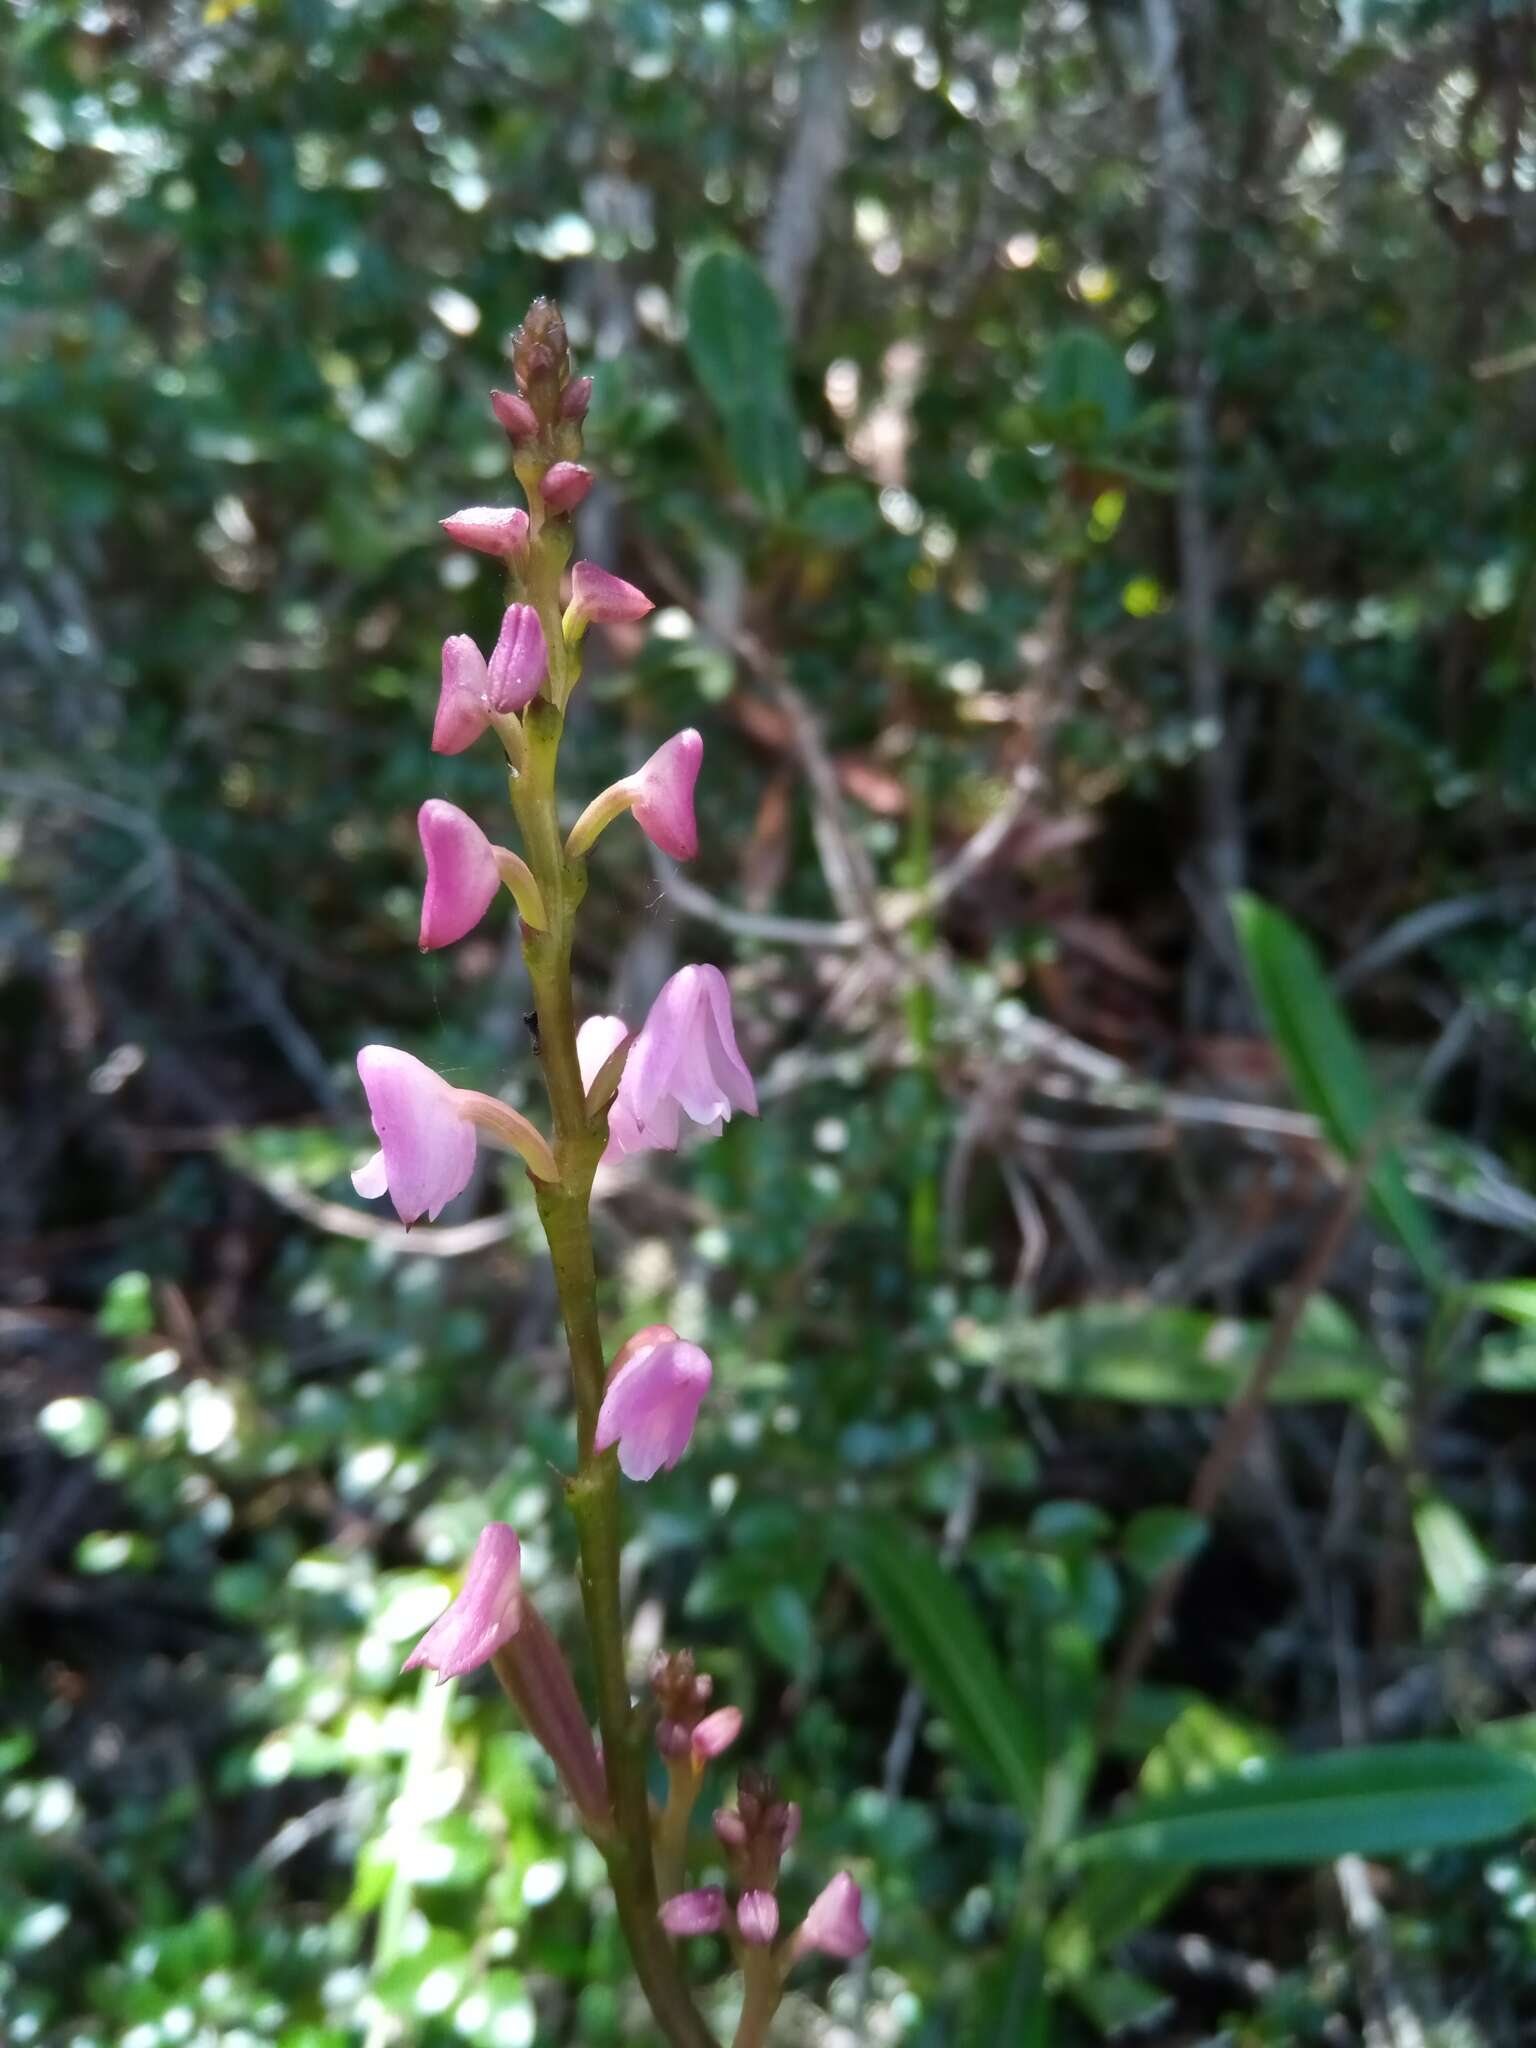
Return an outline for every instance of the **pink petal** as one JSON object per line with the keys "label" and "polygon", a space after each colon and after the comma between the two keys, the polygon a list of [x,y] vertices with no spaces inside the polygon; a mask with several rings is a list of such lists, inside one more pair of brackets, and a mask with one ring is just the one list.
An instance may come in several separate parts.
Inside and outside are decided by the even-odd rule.
{"label": "pink petal", "polygon": [[418,830],[427,866],[427,878],[423,898],[419,944],[425,951],[454,943],[479,923],[500,888],[500,877],[493,847],[477,825],[462,810],[445,800],[429,799],[418,812]]}
{"label": "pink petal", "polygon": [[740,1709],[728,1706],[716,1710],[699,1722],[692,1732],[691,1747],[696,1760],[705,1762],[719,1756],[737,1740],[741,1730],[743,1717]]}
{"label": "pink petal", "polygon": [[731,1016],[728,984],[718,969],[706,964],[679,969],[659,993],[629,1059],[617,1103],[634,1122],[645,1146],[670,1150],[677,1142],[679,1109],[706,1129],[729,1117],[734,1108],[756,1113],[755,1087],[737,1048]]}
{"label": "pink petal", "polygon": [[774,1894],[763,1889],[745,1892],[737,1907],[736,1918],[738,1931],[743,1941],[754,1946],[768,1947],[776,1938],[779,1925],[779,1908]]}
{"label": "pink petal", "polygon": [[373,1199],[384,1196],[388,1191],[387,1171],[384,1154],[382,1149],[375,1151],[362,1167],[358,1168],[351,1176],[352,1184],[358,1195],[366,1199]]}
{"label": "pink petal", "polygon": [[448,638],[443,644],[441,689],[431,740],[431,750],[443,754],[455,754],[466,750],[485,730],[488,723],[486,662],[472,639],[465,634]]}
{"label": "pink petal", "polygon": [[640,619],[654,608],[652,602],[638,588],[590,562],[578,561],[572,570],[572,604],[581,619],[603,623],[631,622]]}
{"label": "pink petal", "polygon": [[678,1463],[691,1438],[699,1409],[712,1377],[712,1363],[700,1347],[675,1338],[638,1349],[611,1373],[599,1415],[594,1445],[599,1452],[618,1444],[620,1470],[631,1480],[645,1481]]}
{"label": "pink petal", "polygon": [[659,1917],[667,1932],[676,1937],[696,1936],[718,1932],[725,1924],[726,1904],[724,1892],[715,1886],[682,1893],[666,1902],[660,1909]]}
{"label": "pink petal", "polygon": [[498,640],[487,667],[488,699],[491,709],[499,713],[521,712],[538,695],[547,674],[547,643],[536,611],[530,605],[514,604],[506,608]]}
{"label": "pink petal", "polygon": [[461,1589],[444,1614],[430,1627],[401,1669],[406,1670],[427,1666],[437,1671],[441,1679],[462,1675],[485,1663],[517,1633],[521,1618],[520,1545],[516,1534],[507,1524],[491,1523],[482,1530]]}
{"label": "pink petal", "polygon": [[357,1065],[383,1155],[390,1196],[403,1223],[411,1227],[424,1213],[434,1220],[444,1206],[466,1186],[474,1167],[476,1144],[474,1128],[458,1114],[456,1091],[421,1061],[398,1049],[371,1044],[358,1052]]}
{"label": "pink petal", "polygon": [[589,492],[594,480],[592,472],[584,466],[575,462],[561,461],[551,466],[542,479],[541,490],[546,506],[558,514],[566,513],[579,505]]}
{"label": "pink petal", "polygon": [[835,1876],[811,1905],[796,1936],[795,1945],[797,1952],[813,1949],[845,1961],[861,1954],[869,1945],[869,1936],[862,1919],[862,1899],[859,1886],[847,1872]]}
{"label": "pink petal", "polygon": [[697,856],[698,840],[694,795],[703,755],[703,740],[696,730],[687,729],[665,742],[629,781],[634,788],[633,815],[647,836],[664,852],[677,860],[690,860]]}
{"label": "pink petal", "polygon": [[439,522],[449,537],[464,546],[495,556],[505,556],[520,552],[527,546],[529,527],[528,513],[523,509],[477,506],[464,509]]}

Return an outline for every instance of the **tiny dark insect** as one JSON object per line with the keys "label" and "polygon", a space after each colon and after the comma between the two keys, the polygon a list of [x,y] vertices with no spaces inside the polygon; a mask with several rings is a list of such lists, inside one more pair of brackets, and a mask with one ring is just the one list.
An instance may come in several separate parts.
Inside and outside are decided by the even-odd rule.
{"label": "tiny dark insect", "polygon": [[540,1057],[542,1053],[538,1014],[535,1009],[523,1015],[524,1025],[528,1032],[535,1055]]}

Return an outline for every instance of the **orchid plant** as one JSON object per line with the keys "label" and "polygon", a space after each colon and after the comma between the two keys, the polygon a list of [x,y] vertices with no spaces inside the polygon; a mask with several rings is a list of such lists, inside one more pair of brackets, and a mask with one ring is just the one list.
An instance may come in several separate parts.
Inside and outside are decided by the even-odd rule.
{"label": "orchid plant", "polygon": [[[406,1227],[435,1217],[470,1181],[481,1136],[517,1152],[527,1169],[553,1266],[570,1358],[580,1463],[565,1489],[579,1539],[581,1593],[596,1693],[597,1742],[566,1658],[521,1582],[519,1537],[503,1523],[484,1528],[458,1594],[406,1662],[449,1678],[489,1663],[525,1725],[551,1758],[580,1823],[603,1854],[638,1978],[661,2030],[675,2048],[708,2048],[714,2037],[695,2004],[675,1946],[682,1937],[724,1933],[743,1977],[736,2048],[764,2043],[790,1970],[811,1951],[848,1959],[868,1945],[857,1884],[836,1875],[794,1931],[780,1929],[779,1868],[799,1829],[799,1813],[760,1772],[742,1771],[736,1805],[714,1816],[728,1883],[687,1889],[690,1825],[707,1766],[739,1738],[741,1713],[711,1704],[711,1684],[686,1649],[656,1660],[645,1704],[632,1697],[620,1592],[620,1479],[644,1483],[684,1455],[713,1375],[708,1355],[667,1325],[637,1330],[609,1356],[600,1325],[589,1204],[595,1173],[605,1158],[677,1148],[686,1121],[714,1135],[734,1113],[757,1113],[755,1084],[737,1046],[728,983],[714,965],[686,965],[665,984],[638,1033],[612,1015],[576,1020],[571,968],[574,926],[587,886],[586,860],[606,828],[626,813],[663,852],[683,861],[697,853],[694,795],[704,747],[697,731],[679,732],[636,771],[594,797],[562,833],[556,771],[566,708],[581,676],[582,642],[590,625],[639,620],[653,608],[640,589],[573,553],[572,517],[594,480],[580,459],[591,378],[573,378],[559,309],[539,299],[512,342],[515,391],[490,395],[527,507],[470,507],[441,522],[451,540],[500,560],[512,586],[500,633],[489,658],[464,634],[446,639],[432,750],[458,754],[493,731],[505,754],[521,852],[491,842],[465,812],[435,797],[422,804],[418,824],[427,873],[419,937],[424,950],[452,944],[476,927],[504,887],[514,901],[536,1010],[537,1048],[549,1100],[549,1134],[498,1098],[452,1085],[406,1051],[371,1044],[357,1060],[380,1150],[353,1176],[360,1195],[389,1198]],[[654,1748],[666,1796],[653,1801],[648,1780]]]}

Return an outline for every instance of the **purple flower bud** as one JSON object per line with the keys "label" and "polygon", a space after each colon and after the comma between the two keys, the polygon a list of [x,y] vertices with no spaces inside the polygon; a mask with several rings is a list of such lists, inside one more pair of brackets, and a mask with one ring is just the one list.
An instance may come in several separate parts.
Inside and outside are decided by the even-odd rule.
{"label": "purple flower bud", "polygon": [[617,1443],[620,1470],[632,1480],[647,1481],[662,1469],[674,1468],[690,1441],[700,1405],[712,1379],[712,1363],[700,1347],[679,1339],[667,1326],[652,1326],[626,1345],[616,1359],[600,1409],[594,1443],[600,1453]]}
{"label": "purple flower bud", "polygon": [[459,1092],[422,1062],[404,1051],[374,1044],[361,1049],[356,1062],[381,1150],[352,1176],[357,1193],[370,1199],[388,1192],[400,1218],[409,1229],[424,1214],[433,1219],[468,1183],[476,1157],[476,1132],[461,1112]]}
{"label": "purple flower bud", "polygon": [[562,460],[552,465],[542,478],[541,491],[546,507],[558,514],[569,512],[579,505],[591,489],[594,479],[592,472],[581,464]]}
{"label": "purple flower bud", "polygon": [[736,1810],[722,1807],[716,1811],[713,1818],[714,1829],[719,1840],[728,1848],[741,1848],[747,1843],[748,1831],[745,1822]]}
{"label": "purple flower bud", "polygon": [[579,421],[584,418],[589,405],[593,387],[593,379],[589,374],[573,379],[566,387],[560,399],[559,414],[562,419]]}
{"label": "purple flower bud", "polygon": [[516,442],[536,436],[539,430],[539,419],[526,400],[512,393],[493,388],[491,395],[491,405],[495,418]]}
{"label": "purple flower bud", "polygon": [[442,682],[430,748],[441,754],[454,754],[464,751],[487,729],[487,664],[471,637],[461,634],[445,640],[442,652]]}
{"label": "purple flower bud", "polygon": [[522,1613],[519,1539],[507,1524],[493,1523],[485,1527],[478,1540],[462,1588],[443,1615],[428,1630],[402,1668],[407,1671],[424,1665],[436,1670],[441,1680],[466,1674],[492,1658],[518,1631]]}
{"label": "purple flower bud", "polygon": [[619,1154],[650,1149],[674,1150],[679,1142],[682,1113],[716,1136],[734,1110],[757,1114],[755,1087],[736,1045],[728,984],[712,964],[683,967],[661,989],[631,1051],[610,1116],[610,1140]]}
{"label": "purple flower bud", "polygon": [[753,1946],[766,1947],[771,1945],[777,1936],[779,1924],[779,1908],[774,1893],[764,1890],[750,1890],[743,1895],[736,1909],[737,1929],[743,1941]]}
{"label": "purple flower bud", "polygon": [[495,556],[505,557],[522,553],[526,549],[529,531],[528,513],[520,508],[479,507],[466,508],[439,522],[451,538],[464,546]]}
{"label": "purple flower bud", "polygon": [[536,610],[527,604],[514,604],[506,608],[498,640],[487,667],[487,689],[489,708],[500,714],[520,712],[538,695],[547,674],[547,645]]}
{"label": "purple flower bud", "polygon": [[716,1887],[707,1887],[679,1894],[661,1906],[659,1917],[666,1931],[675,1937],[697,1936],[718,1932],[725,1925],[726,1903],[723,1891]]}
{"label": "purple flower bud", "polygon": [[694,796],[703,756],[703,739],[695,729],[685,729],[663,744],[627,782],[634,793],[631,807],[636,821],[655,845],[676,860],[685,861],[695,858],[699,849]]}
{"label": "purple flower bud", "polygon": [[849,1873],[839,1872],[830,1882],[812,1904],[793,1939],[790,1959],[797,1960],[805,1953],[817,1951],[842,1960],[849,1960],[861,1954],[869,1945],[869,1935],[863,1924],[861,1890]]}
{"label": "purple flower bud", "polygon": [[578,561],[572,570],[572,594],[566,617],[567,633],[579,635],[588,622],[617,623],[637,621],[653,609],[652,601],[634,586],[590,562]]}
{"label": "purple flower bud", "polygon": [[501,885],[495,849],[474,821],[462,810],[443,799],[425,801],[418,812],[418,831],[427,867],[427,879],[423,896],[419,940],[422,951],[453,944],[479,923]]}

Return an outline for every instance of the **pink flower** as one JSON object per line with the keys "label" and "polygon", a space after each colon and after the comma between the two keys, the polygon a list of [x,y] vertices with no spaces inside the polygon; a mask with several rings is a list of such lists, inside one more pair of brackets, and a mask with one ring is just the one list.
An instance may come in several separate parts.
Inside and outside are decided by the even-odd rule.
{"label": "pink flower", "polygon": [[431,751],[450,755],[464,751],[485,731],[489,721],[489,686],[487,664],[471,636],[460,634],[445,640],[442,653],[442,678],[440,696],[431,739]]}
{"label": "pink flower", "polygon": [[491,393],[491,404],[494,416],[515,441],[531,438],[539,432],[539,421],[532,407],[521,396],[494,388]]}
{"label": "pink flower", "polygon": [[728,988],[724,976],[712,965],[691,965],[677,972],[660,991],[630,1053],[610,1117],[610,1139],[619,1154],[649,1149],[674,1150],[679,1142],[681,1113],[717,1135],[734,1110],[757,1114],[755,1087],[736,1044]]}
{"label": "pink flower", "polygon": [[676,1937],[696,1936],[718,1932],[725,1925],[726,1905],[724,1893],[717,1887],[707,1887],[679,1894],[661,1906],[659,1917],[667,1932]]}
{"label": "pink flower", "polygon": [[455,943],[481,920],[501,885],[495,849],[471,818],[456,806],[442,799],[425,801],[418,812],[418,831],[427,866],[427,879],[423,897],[419,941],[422,951]]}
{"label": "pink flower", "polygon": [[601,1405],[594,1442],[599,1453],[617,1443],[621,1471],[632,1480],[647,1481],[659,1470],[674,1468],[691,1439],[699,1408],[712,1378],[712,1363],[701,1348],[678,1338],[670,1326],[658,1325],[638,1331],[617,1353]]}
{"label": "pink flower", "polygon": [[739,1708],[729,1706],[718,1709],[701,1720],[691,1732],[690,1747],[693,1760],[700,1766],[720,1755],[736,1741],[742,1728],[743,1716]]}
{"label": "pink flower", "polygon": [[566,615],[567,636],[579,637],[589,622],[610,623],[634,622],[654,609],[652,602],[636,587],[588,561],[577,561],[572,572],[572,595]]}
{"label": "pink flower", "polygon": [[813,1902],[792,1942],[792,1961],[813,1950],[844,1960],[860,1955],[869,1945],[869,1935],[863,1924],[861,1889],[847,1872],[836,1875]]}
{"label": "pink flower", "polygon": [[542,478],[541,491],[545,504],[553,513],[562,514],[571,511],[581,503],[590,491],[594,480],[591,470],[576,462],[562,461],[552,465]]}
{"label": "pink flower", "polygon": [[405,1051],[372,1044],[359,1051],[357,1065],[381,1150],[352,1176],[356,1192],[369,1199],[387,1192],[407,1229],[425,1214],[432,1220],[468,1184],[476,1157],[476,1131],[463,1112],[463,1096],[426,1065]]}
{"label": "pink flower", "polygon": [[695,729],[686,729],[664,743],[627,782],[633,793],[632,809],[636,822],[658,848],[680,862],[693,859],[698,853],[698,836],[693,797],[703,758],[703,739]]}
{"label": "pink flower", "polygon": [[506,609],[498,640],[487,666],[487,700],[490,710],[502,714],[522,711],[538,694],[547,674],[547,647],[541,623],[533,606],[515,603]]}
{"label": "pink flower", "polygon": [[462,545],[495,556],[504,557],[524,552],[528,543],[529,521],[527,512],[520,508],[476,506],[464,509],[439,522],[449,537]]}
{"label": "pink flower", "polygon": [[430,1627],[401,1669],[408,1671],[425,1665],[436,1670],[440,1681],[468,1673],[487,1661],[517,1634],[522,1618],[519,1539],[510,1526],[495,1522],[482,1529],[462,1587],[443,1615]]}

